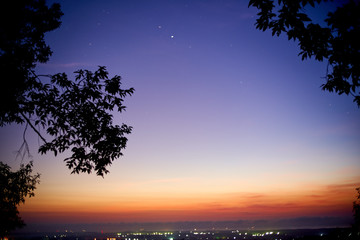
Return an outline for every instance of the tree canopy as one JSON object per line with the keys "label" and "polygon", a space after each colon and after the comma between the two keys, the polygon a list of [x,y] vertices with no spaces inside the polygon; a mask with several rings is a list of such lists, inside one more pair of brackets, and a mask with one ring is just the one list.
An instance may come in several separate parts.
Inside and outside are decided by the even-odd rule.
{"label": "tree canopy", "polygon": [[[52,141],[48,141],[42,137],[44,143],[39,149],[39,153],[45,153],[51,151],[56,155],[61,152],[71,148],[72,155],[64,160],[73,173],[85,172],[89,173],[94,169],[99,176],[109,172],[106,168],[115,159],[122,155],[121,150],[126,147],[127,139],[124,135],[131,133],[131,127],[124,124],[120,125],[114,125],[112,120],[113,116],[109,112],[115,110],[121,112],[125,110],[123,103],[123,98],[133,93],[135,89],[120,89],[121,79],[119,75],[109,79],[105,67],[99,67],[97,71],[93,72],[86,70],[78,70],[74,81],[68,79],[66,74],[56,74],[51,77],[51,84],[42,84],[40,88],[31,89],[26,96],[31,100],[27,103],[29,118],[21,113],[26,122],[36,131],[35,126],[39,125],[46,129],[48,135],[53,137]],[[29,119],[34,115],[37,119],[33,122]]]}
{"label": "tree canopy", "polygon": [[[6,88],[1,88],[0,92],[1,102],[6,104],[0,104],[0,126],[11,124],[24,124],[31,127],[42,140],[43,144],[39,147],[39,152],[43,154],[50,151],[56,154],[69,150],[72,155],[64,160],[73,173],[85,172],[90,173],[94,171],[101,176],[108,173],[107,167],[117,158],[122,155],[122,150],[126,147],[127,139],[125,135],[131,133],[132,128],[126,124],[118,125],[113,124],[113,111],[123,112],[126,107],[122,104],[125,97],[133,94],[134,88],[121,89],[121,76],[109,77],[105,67],[100,66],[95,72],[84,70],[75,71],[75,80],[70,80],[65,73],[61,73],[50,75],[36,75],[35,68],[37,63],[46,63],[51,55],[50,47],[45,43],[44,34],[60,26],[60,19],[63,14],[60,9],[60,5],[55,3],[48,7],[44,0],[22,0],[18,1],[5,1],[2,5],[0,17],[0,66],[1,78]],[[46,130],[45,134],[38,129]],[[26,139],[23,143],[27,145]]]}
{"label": "tree canopy", "polygon": [[11,123],[23,123],[24,120],[19,113],[26,113],[23,104],[26,101],[25,94],[28,90],[38,87],[38,83],[34,75],[34,69],[37,63],[44,63],[48,61],[51,54],[50,47],[45,43],[44,34],[57,28],[60,26],[60,18],[62,15],[59,4],[54,4],[50,7],[47,7],[44,0],[22,0],[18,1],[4,1],[2,4],[0,18],[0,62],[1,78],[4,84],[6,84],[6,88],[1,88],[0,98],[2,103],[8,103],[0,105],[0,126]]}
{"label": "tree canopy", "polygon": [[306,8],[310,7],[314,7],[322,2],[326,2],[329,0],[300,0],[296,1],[292,0],[249,0],[249,6],[255,7],[259,10],[257,19],[255,24],[257,29],[264,31],[270,29],[273,35],[279,36],[282,32],[286,34],[289,40],[297,41],[300,49],[300,55],[303,60],[313,57],[319,61],[328,60],[328,65],[326,72],[326,83],[322,85],[322,89],[330,92],[334,92],[353,96],[355,102],[360,108],[360,19],[359,15],[360,9],[360,1],[350,0],[340,6],[333,12],[329,12],[325,20],[326,26],[314,22],[307,13]]}
{"label": "tree canopy", "polygon": [[23,163],[18,171],[12,172],[10,168],[7,164],[0,162],[0,237],[1,239],[7,235],[10,231],[24,226],[25,224],[19,215],[19,212],[17,208],[18,205],[25,202],[25,197],[30,197],[34,196],[34,191],[36,186],[39,182],[40,175],[38,174],[32,175],[32,162],[25,165]]}
{"label": "tree canopy", "polygon": [[[100,177],[109,172],[107,168],[115,159],[122,155],[122,150],[126,147],[127,139],[125,135],[131,133],[132,127],[125,124],[119,125],[113,124],[113,111],[122,112],[127,108],[122,104],[125,97],[133,94],[134,88],[121,89],[121,76],[109,77],[106,68],[100,65],[95,72],[87,70],[79,70],[75,72],[75,79],[71,80],[65,73],[61,73],[45,75],[36,75],[35,68],[38,63],[46,63],[52,53],[50,47],[45,43],[44,34],[59,27],[61,23],[60,19],[63,14],[60,9],[60,5],[55,3],[48,7],[45,0],[4,1],[0,10],[0,64],[1,80],[4,87],[0,89],[0,126],[11,124],[24,124],[24,135],[29,126],[44,143],[38,148],[40,153],[44,154],[50,151],[56,154],[69,150],[72,154],[64,160],[72,173],[89,172],[95,171]],[[32,175],[32,162],[26,165],[21,165],[18,171],[12,172],[8,165],[0,162],[0,238],[4,237],[11,231],[25,225],[19,214],[17,206],[25,201],[25,197],[32,197],[36,186],[39,182],[39,174]],[[22,146],[19,151],[29,151],[27,141],[24,136]]]}

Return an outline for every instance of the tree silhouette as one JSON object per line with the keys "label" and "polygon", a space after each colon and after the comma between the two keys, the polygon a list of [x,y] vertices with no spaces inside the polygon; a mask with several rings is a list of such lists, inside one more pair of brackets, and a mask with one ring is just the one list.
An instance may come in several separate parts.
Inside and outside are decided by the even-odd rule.
{"label": "tree silhouette", "polygon": [[9,166],[1,162],[0,163],[0,239],[2,239],[12,230],[25,226],[24,221],[20,218],[18,209],[17,208],[18,205],[25,202],[25,197],[30,197],[34,196],[34,191],[36,186],[39,182],[39,174],[32,175],[32,161],[26,165],[21,165],[19,170],[14,172],[11,171]]}
{"label": "tree silhouette", "polygon": [[29,0],[21,0],[17,1],[3,1],[2,4],[0,18],[0,66],[2,83],[6,84],[6,88],[1,88],[0,98],[2,103],[8,103],[0,105],[0,122],[1,126],[11,123],[21,123],[25,122],[20,113],[26,113],[26,109],[23,107],[23,103],[26,99],[25,93],[31,89],[37,88],[39,84],[34,76],[34,69],[38,62],[43,63],[47,62],[52,52],[49,46],[45,44],[44,38],[44,34],[59,27],[62,14],[59,4],[53,4],[50,8],[46,6],[45,1]]}
{"label": "tree silhouette", "polygon": [[328,12],[328,17],[325,21],[328,27],[324,27],[317,23],[314,23],[306,13],[306,7],[312,6],[313,7],[321,2],[326,2],[329,0],[280,0],[276,1],[272,0],[249,0],[249,6],[255,7],[259,10],[256,22],[256,28],[264,31],[270,28],[273,36],[283,33],[287,34],[289,40],[297,41],[300,49],[300,55],[302,60],[313,57],[318,61],[328,60],[328,65],[326,72],[326,83],[322,85],[322,89],[330,92],[334,92],[340,94],[352,95],[356,104],[360,107],[360,19],[359,15],[360,9],[360,2],[351,0],[339,7],[333,12]]}
{"label": "tree silhouette", "polygon": [[[94,169],[97,175],[102,175],[109,172],[106,168],[115,159],[122,155],[121,150],[126,147],[127,139],[124,135],[131,133],[131,127],[124,124],[120,125],[113,125],[112,118],[114,117],[108,112],[115,110],[121,112],[125,110],[125,106],[122,103],[125,96],[130,95],[134,92],[133,88],[124,90],[120,88],[120,79],[119,75],[109,79],[105,67],[99,67],[99,69],[93,73],[87,70],[80,70],[76,72],[76,76],[74,81],[69,80],[66,74],[58,74],[51,76],[51,84],[44,84],[39,88],[32,89],[26,94],[31,100],[27,103],[29,118],[21,113],[26,122],[37,132],[35,126],[39,125],[46,129],[48,134],[54,138],[49,142],[39,134],[44,143],[39,149],[39,153],[45,153],[51,151],[56,155],[59,153],[71,148],[72,155],[64,160],[73,173],[85,172],[89,173]],[[37,116],[35,121],[30,120],[32,116]]]}
{"label": "tree silhouette", "polygon": [[[3,1],[0,13],[0,64],[1,80],[4,87],[0,88],[0,126],[11,124],[25,124],[23,142],[18,154],[23,156],[30,151],[24,134],[29,126],[41,139],[43,143],[39,148],[39,152],[44,154],[51,150],[55,155],[68,150],[72,155],[64,160],[73,173],[85,172],[90,173],[94,170],[96,174],[102,176],[108,172],[107,167],[117,158],[122,155],[122,150],[126,147],[127,139],[125,135],[131,133],[132,128],[124,124],[120,125],[113,125],[113,111],[123,112],[126,107],[122,104],[125,97],[133,94],[134,89],[121,89],[121,76],[116,76],[109,78],[105,67],[99,66],[95,72],[84,70],[75,71],[75,80],[70,80],[64,72],[52,75],[37,75],[34,70],[37,63],[46,63],[52,53],[49,46],[44,42],[44,34],[59,27],[62,14],[59,4],[46,5],[45,0],[21,0],[17,1]],[[0,208],[0,239],[12,230],[24,226],[24,222],[19,216],[17,206],[25,201],[25,197],[34,195],[35,186],[39,181],[39,174],[32,175],[32,162],[26,165],[21,165],[18,171],[12,172],[9,166],[0,162],[1,199]],[[46,130],[45,135],[40,129]]]}
{"label": "tree silhouette", "polygon": [[[112,111],[122,112],[126,109],[122,102],[126,96],[133,94],[134,89],[121,89],[121,80],[120,76],[109,77],[105,67],[100,67],[94,72],[83,70],[76,71],[75,80],[69,80],[65,73],[50,75],[37,75],[34,70],[37,63],[46,63],[51,55],[50,47],[45,44],[44,34],[59,27],[62,14],[59,3],[48,7],[44,0],[21,0],[19,1],[5,1],[2,5],[0,17],[0,71],[2,75],[2,80],[9,87],[0,89],[1,103],[0,112],[0,127],[13,123],[27,125],[39,136],[43,142],[39,149],[40,153],[44,154],[50,151],[56,155],[67,150],[71,151],[71,156],[64,160],[73,173],[85,172],[90,173],[94,170],[96,174],[102,176],[108,172],[107,167],[117,158],[122,155],[121,150],[126,147],[127,139],[125,135],[131,133],[131,127],[124,124],[114,126]],[[25,137],[23,145],[28,146]],[[46,133],[41,133],[40,129],[44,129]]]}
{"label": "tree silhouette", "polygon": [[353,206],[354,222],[354,226],[353,226],[358,236],[360,232],[360,187],[358,187],[357,189],[356,187],[357,193],[357,197],[355,201],[353,202]]}

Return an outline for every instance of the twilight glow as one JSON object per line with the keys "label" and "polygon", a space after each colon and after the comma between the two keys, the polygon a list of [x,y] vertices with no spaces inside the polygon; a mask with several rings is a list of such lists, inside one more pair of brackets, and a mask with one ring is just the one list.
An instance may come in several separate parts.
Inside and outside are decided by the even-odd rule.
{"label": "twilight glow", "polygon": [[[302,62],[298,55],[297,44],[284,37],[272,37],[270,32],[262,32],[255,29],[255,10],[247,7],[247,1],[188,0],[180,1],[165,0],[151,1],[140,0],[104,1],[65,1],[60,1],[64,14],[61,27],[45,36],[54,53],[48,64],[37,66],[38,74],[71,73],[81,68],[95,70],[98,65],[106,66],[111,75],[121,75],[124,87],[135,87],[135,95],[125,99],[126,113],[114,115],[116,124],[126,123],[134,127],[123,157],[114,162],[104,179],[93,175],[71,175],[62,160],[66,154],[55,157],[50,154],[43,156],[37,154],[38,138],[28,130],[27,136],[31,146],[35,170],[41,174],[41,182],[32,198],[19,208],[21,215],[27,223],[79,223],[209,221],[273,219],[286,219],[304,217],[329,217],[352,220],[352,203],[355,199],[355,188],[360,186],[360,111],[350,97],[327,93],[320,90],[327,64],[310,60]],[[24,126],[11,125],[0,129],[1,160],[17,169],[20,162],[14,155],[21,143]]]}

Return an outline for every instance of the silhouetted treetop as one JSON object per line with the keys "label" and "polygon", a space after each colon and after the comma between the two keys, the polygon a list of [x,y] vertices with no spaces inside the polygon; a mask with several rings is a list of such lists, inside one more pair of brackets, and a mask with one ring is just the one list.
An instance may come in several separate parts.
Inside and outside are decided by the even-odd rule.
{"label": "silhouetted treetop", "polygon": [[360,107],[360,23],[360,1],[349,0],[347,3],[340,6],[333,12],[329,12],[327,19],[325,19],[327,26],[325,27],[313,22],[306,12],[305,7],[314,6],[322,2],[327,2],[327,0],[279,0],[275,1],[271,0],[249,0],[249,6],[253,6],[259,9],[258,16],[256,23],[256,28],[263,31],[270,29],[273,35],[287,34],[289,40],[297,41],[300,48],[300,55],[302,60],[313,57],[320,62],[327,58],[328,63],[328,67],[326,71],[326,83],[322,85],[322,89],[330,92],[334,92],[340,94],[352,95],[356,104]]}
{"label": "silhouetted treetop", "polygon": [[[122,155],[122,150],[126,147],[127,139],[125,135],[131,133],[131,127],[124,124],[119,125],[113,124],[113,111],[120,112],[125,110],[123,103],[125,97],[133,94],[134,88],[121,89],[121,76],[109,77],[105,67],[100,67],[94,72],[83,70],[76,71],[75,80],[70,80],[65,73],[45,75],[37,75],[34,70],[37,63],[46,63],[51,55],[50,47],[44,42],[44,34],[59,27],[62,14],[59,4],[54,4],[48,7],[44,0],[22,0],[18,1],[4,1],[1,6],[0,23],[0,64],[1,80],[6,87],[1,88],[0,126],[13,123],[26,125],[25,132],[28,126],[44,141],[38,150],[43,154],[51,150],[55,155],[68,150],[72,155],[64,160],[73,173],[85,172],[90,173],[94,170],[96,174],[102,176],[109,171],[105,169],[117,158]],[[28,149],[25,137],[23,146]],[[45,129],[46,133],[40,131]]]}
{"label": "silhouetted treetop", "polygon": [[3,84],[6,84],[6,88],[1,88],[0,98],[2,103],[6,102],[6,104],[1,104],[0,111],[0,126],[13,122],[20,123],[24,121],[19,114],[21,111],[20,106],[23,101],[24,93],[30,89],[37,86],[36,80],[32,72],[38,62],[43,63],[47,62],[52,52],[44,40],[44,34],[59,27],[62,14],[59,4],[54,4],[50,7],[47,7],[44,0],[28,0],[10,1],[2,1],[0,13],[0,63],[1,77]]}
{"label": "silhouetted treetop", "polygon": [[[40,126],[46,130],[47,134],[53,137],[53,140],[47,141],[43,136],[39,135],[45,143],[39,149],[39,153],[45,153],[51,151],[56,155],[60,152],[70,149],[73,154],[64,160],[73,173],[85,172],[89,173],[94,169],[99,176],[109,172],[106,168],[114,160],[122,155],[121,150],[126,147],[127,139],[124,134],[130,134],[132,127],[122,124],[121,126],[113,124],[111,111],[115,110],[122,113],[126,108],[123,104],[123,98],[134,93],[134,89],[121,89],[121,76],[115,76],[112,78],[108,78],[108,73],[104,67],[99,67],[97,71],[93,72],[86,70],[80,70],[76,72],[75,80],[69,80],[66,74],[62,73],[51,76],[51,84],[41,84],[38,88],[34,88],[27,92],[26,96],[29,100],[25,105],[28,116],[24,115],[22,116],[31,127],[36,131],[36,126]],[[36,121],[30,121],[33,117]]]}

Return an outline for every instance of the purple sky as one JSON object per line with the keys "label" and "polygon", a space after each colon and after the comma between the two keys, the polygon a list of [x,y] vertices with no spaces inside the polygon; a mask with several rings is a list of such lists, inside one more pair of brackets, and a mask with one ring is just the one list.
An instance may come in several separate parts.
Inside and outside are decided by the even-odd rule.
{"label": "purple sky", "polygon": [[[350,188],[345,197],[349,203],[347,210],[339,215],[351,217],[351,203],[355,195],[354,188],[360,183],[360,129],[359,125],[360,111],[350,97],[327,93],[320,89],[326,69],[326,63],[319,63],[312,60],[303,61],[297,56],[299,51],[296,42],[288,41],[286,37],[272,37],[270,32],[262,32],[255,29],[256,10],[247,6],[247,1],[218,0],[196,1],[73,1],[60,1],[64,14],[61,27],[45,36],[53,51],[50,62],[37,68],[38,74],[50,74],[64,71],[70,73],[81,68],[95,70],[98,65],[106,66],[111,75],[122,75],[124,87],[135,87],[135,95],[126,99],[127,113],[114,116],[117,124],[124,122],[134,127],[123,157],[115,162],[110,169],[110,174],[103,179],[95,176],[70,175],[60,157],[37,155],[37,140],[29,132],[36,171],[42,172],[42,182],[38,188],[36,197],[28,201],[24,208],[28,220],[40,219],[36,214],[41,204],[49,213],[64,208],[72,209],[77,207],[73,200],[84,195],[96,199],[96,195],[114,196],[114,201],[123,206],[124,195],[133,197],[149,203],[148,209],[159,204],[153,196],[166,196],[174,203],[183,201],[181,196],[194,196],[189,201],[190,208],[205,201],[206,196],[213,196],[210,201],[225,207],[236,205],[234,201],[220,196],[235,192],[243,196],[250,194],[265,194],[277,204],[282,201],[271,198],[294,194],[298,190],[301,198],[330,186],[345,185]],[[13,166],[17,166],[20,160],[14,161],[14,152],[21,143],[22,127],[12,126],[1,129],[1,151],[4,160]],[[251,218],[240,214],[219,216],[220,220]],[[321,213],[327,216],[339,216],[330,207],[328,212]],[[200,220],[205,218],[189,214],[188,220]],[[301,217],[300,213],[289,216],[282,214],[277,217]],[[83,200],[85,206],[91,205],[90,200]],[[135,203],[135,199],[129,198],[126,203]],[[287,203],[293,201],[285,197],[283,201]],[[61,198],[64,204],[56,204]],[[101,205],[107,204],[98,200]]]}

